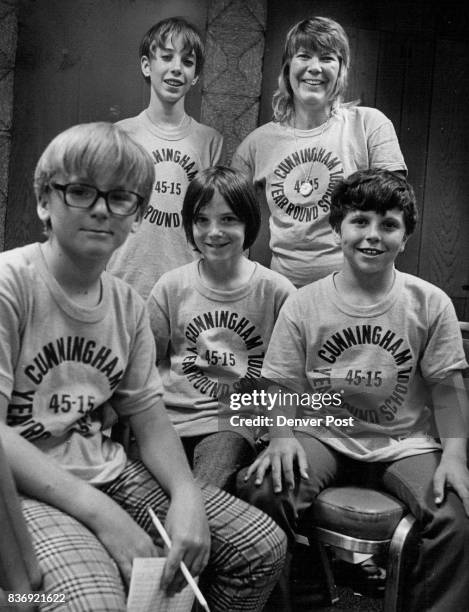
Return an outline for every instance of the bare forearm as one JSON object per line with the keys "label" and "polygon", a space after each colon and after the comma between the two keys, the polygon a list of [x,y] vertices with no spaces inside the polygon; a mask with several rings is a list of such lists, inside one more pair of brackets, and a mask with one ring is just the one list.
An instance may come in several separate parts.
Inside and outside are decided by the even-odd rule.
{"label": "bare forearm", "polygon": [[116,504],[108,497],[92,486],[69,473],[53,460],[28,441],[21,437],[13,429],[0,422],[0,435],[6,456],[19,490],[26,495],[35,498],[60,509],[76,518],[93,530],[99,522],[99,517],[106,516],[106,511],[111,512]]}
{"label": "bare forearm", "polygon": [[59,509],[78,520],[89,528],[103,545],[117,564],[126,584],[130,579],[132,562],[135,557],[156,556],[157,551],[151,538],[113,499],[96,488],[69,473],[53,460],[5,424],[6,406],[5,398],[0,397],[0,436],[7,460],[12,470],[18,489],[26,495],[33,497]]}
{"label": "bare forearm", "polygon": [[465,465],[467,457],[467,438],[442,438],[441,441],[443,448],[443,456],[451,456],[457,459]]}
{"label": "bare forearm", "polygon": [[134,417],[131,421],[134,432],[136,436],[143,462],[159,483],[172,499],[179,494],[184,494],[188,487],[196,487],[182,444],[167,415],[165,409],[161,404],[144,415]]}
{"label": "bare forearm", "polygon": [[163,578],[163,584],[167,586],[172,582],[177,587],[182,586],[181,575],[175,574],[180,559],[184,559],[193,573],[197,575],[202,571],[208,560],[210,545],[210,533],[201,492],[192,475],[181,443],[169,419],[162,401],[141,414],[131,417],[131,424],[139,446],[142,459],[149,470],[167,493],[171,500],[165,520],[165,525],[172,542]]}
{"label": "bare forearm", "polygon": [[468,410],[469,412],[468,400],[461,373],[457,372],[449,376],[432,387],[432,400],[436,425],[444,449],[459,449],[464,448],[467,442],[468,434]]}

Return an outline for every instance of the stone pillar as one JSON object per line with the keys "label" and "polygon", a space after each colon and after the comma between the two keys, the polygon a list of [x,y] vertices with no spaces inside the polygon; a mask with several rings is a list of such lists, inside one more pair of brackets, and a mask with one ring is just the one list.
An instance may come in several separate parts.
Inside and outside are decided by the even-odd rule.
{"label": "stone pillar", "polygon": [[201,117],[201,121],[216,128],[224,135],[226,163],[230,161],[233,153],[237,146],[245,136],[257,127],[258,123],[262,78],[262,67],[265,36],[267,0],[211,0],[209,5],[206,44],[206,62],[203,75]]}
{"label": "stone pillar", "polygon": [[13,109],[13,95],[14,73],[17,38],[17,0],[0,0],[0,250],[4,249],[4,240],[8,186],[8,176],[10,155]]}

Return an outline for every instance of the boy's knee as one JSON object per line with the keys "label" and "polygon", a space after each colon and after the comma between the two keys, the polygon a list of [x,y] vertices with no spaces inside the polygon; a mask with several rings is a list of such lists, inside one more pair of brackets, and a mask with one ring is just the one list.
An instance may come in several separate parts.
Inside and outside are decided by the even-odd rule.
{"label": "boy's knee", "polygon": [[286,535],[289,546],[293,545],[295,533],[296,514],[294,508],[294,503],[291,498],[290,493],[284,490],[280,493],[274,493],[271,476],[267,476],[260,485],[254,485],[254,477],[245,482],[243,471],[238,475],[237,494],[243,500],[261,510],[266,514],[270,516]]}
{"label": "boy's knee", "polygon": [[469,518],[466,514],[462,502],[455,492],[448,491],[445,499],[443,503],[431,512],[429,516],[423,518],[423,523],[419,523],[419,530],[428,546],[432,547],[440,547],[442,551],[451,551],[451,554],[458,555],[458,550],[465,558],[467,554],[469,561]]}
{"label": "boy's knee", "polygon": [[[251,559],[250,566],[252,572],[259,576],[269,577],[274,581],[279,575],[284,565],[287,551],[287,538],[284,532],[274,520],[265,513],[255,508],[251,508],[251,526],[254,521],[256,524],[255,535],[253,534],[250,543],[250,554],[254,555]],[[253,559],[257,555],[257,562]]]}
{"label": "boy's knee", "polygon": [[465,512],[463,504],[459,497],[453,492],[448,492],[446,501],[447,507],[447,511],[449,515],[448,519],[443,523],[447,537],[451,539],[452,551],[454,546],[460,546],[466,549],[469,549],[469,518]]}
{"label": "boy's knee", "polygon": [[116,612],[124,612],[126,607],[124,587],[116,564],[99,540],[81,523],[74,518],[51,506],[33,499],[22,497],[22,508],[42,575],[42,587],[45,593],[64,593],[66,597],[65,605],[53,609],[59,611],[72,609],[78,612],[85,612],[89,610],[112,610]]}
{"label": "boy's knee", "polygon": [[254,506],[263,510],[268,514],[272,516],[272,510],[281,504],[281,495],[275,494],[272,485],[270,476],[265,477],[260,485],[254,484],[254,476],[246,480],[245,478],[247,469],[242,469],[237,476],[237,496]]}
{"label": "boy's knee", "polygon": [[267,545],[265,549],[265,564],[271,568],[271,573],[274,575],[279,576],[286,560],[288,545],[288,540],[285,532],[269,517],[268,516],[270,522],[269,527],[266,531],[266,536],[265,540]]}

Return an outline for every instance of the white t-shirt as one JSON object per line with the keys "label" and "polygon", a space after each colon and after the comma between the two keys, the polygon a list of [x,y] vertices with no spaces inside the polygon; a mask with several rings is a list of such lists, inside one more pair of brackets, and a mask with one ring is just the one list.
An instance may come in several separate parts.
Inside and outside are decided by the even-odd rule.
{"label": "white t-shirt", "polygon": [[[302,286],[339,269],[342,261],[341,250],[334,240],[329,222],[330,198],[334,186],[343,178],[360,169],[374,167],[407,171],[393,125],[380,111],[369,107],[339,107],[328,123],[311,130],[300,130],[275,122],[268,123],[253,131],[239,146],[233,158],[233,166],[246,171],[250,177],[260,198],[267,201],[270,211],[270,248],[272,252],[271,268],[286,276],[297,286]],[[310,181],[312,192],[304,197],[300,191],[301,185],[306,180]]]}
{"label": "white t-shirt", "polygon": [[148,296],[152,287],[163,273],[193,260],[196,256],[194,250],[187,242],[182,224],[181,212],[183,199],[189,183],[200,171],[219,162],[222,151],[223,138],[215,129],[201,124],[189,117],[178,130],[165,130],[151,122],[145,110],[137,116],[120,121],[117,125],[127,132],[150,153],[155,165],[155,180],[153,193],[138,231],[129,235],[126,241],[113,255],[107,268],[110,272],[122,278],[137,290],[145,300]]}
{"label": "white t-shirt", "polygon": [[197,261],[162,275],[151,292],[147,305],[149,310],[151,325],[157,345],[158,363],[164,386],[164,399],[171,419],[180,435],[192,436],[209,433],[223,429],[226,425],[219,417],[219,397],[228,398],[229,393],[233,391],[232,385],[244,377],[254,379],[260,376],[264,357],[276,318],[284,301],[295,289],[289,281],[277,273],[257,264],[249,281],[241,287],[230,291],[216,290],[208,287],[201,281]]}
{"label": "white t-shirt", "polygon": [[392,290],[381,302],[369,307],[355,307],[338,293],[331,275],[301,289],[287,300],[280,314],[264,362],[263,375],[300,393],[340,393],[340,405],[315,409],[303,402],[303,417],[312,418],[331,416],[340,419],[355,418],[347,427],[333,423],[325,427],[326,422],[298,424],[295,429],[316,437],[346,455],[365,461],[389,461],[439,448],[439,444],[428,434],[432,430],[429,385],[467,367],[457,317],[449,297],[440,289],[412,275],[397,272]]}
{"label": "white t-shirt", "polygon": [[108,402],[120,416],[129,416],[150,408],[162,395],[161,381],[155,366],[155,348],[144,303],[135,291],[119,279],[106,273],[102,275],[102,299],[96,307],[82,307],[69,299],[47,268],[39,243],[0,253],[0,393],[8,399],[7,424],[47,454],[55,458],[61,466],[83,479],[95,483],[109,482],[118,476],[125,465],[126,455],[121,446],[103,435],[101,409]]}

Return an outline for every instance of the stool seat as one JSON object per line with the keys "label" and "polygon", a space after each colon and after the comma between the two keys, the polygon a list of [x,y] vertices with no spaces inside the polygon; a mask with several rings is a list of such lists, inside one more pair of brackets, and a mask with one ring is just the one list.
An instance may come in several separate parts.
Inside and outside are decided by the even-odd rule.
{"label": "stool seat", "polygon": [[407,514],[408,510],[400,501],[384,492],[372,489],[350,486],[343,486],[339,487],[330,487],[322,491],[316,498],[311,509],[314,526],[338,532],[354,538],[365,538],[371,540],[390,540],[401,519]]}
{"label": "stool seat", "polygon": [[318,545],[326,576],[331,604],[338,600],[338,594],[332,569],[329,552],[361,553],[371,555],[387,555],[386,571],[386,585],[383,606],[383,612],[396,612],[401,609],[401,580],[403,573],[403,558],[405,550],[410,542],[410,536],[416,520],[398,499],[382,491],[366,487],[354,486],[338,486],[326,488],[315,499],[301,526],[302,532],[310,539],[310,545]]}

